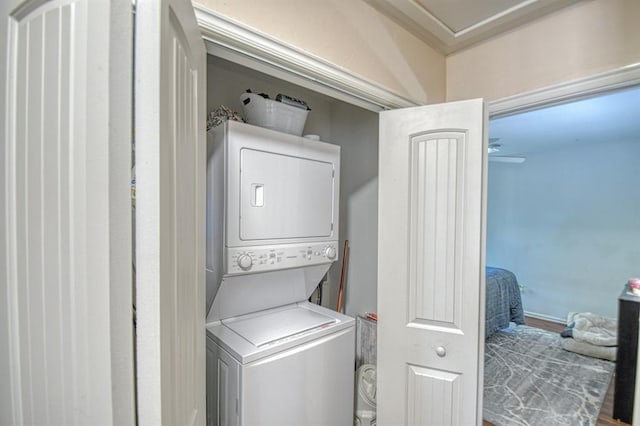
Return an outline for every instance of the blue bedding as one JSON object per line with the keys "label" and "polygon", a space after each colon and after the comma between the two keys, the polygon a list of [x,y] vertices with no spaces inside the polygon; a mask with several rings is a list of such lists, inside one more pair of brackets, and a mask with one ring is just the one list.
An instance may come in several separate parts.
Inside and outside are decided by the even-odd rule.
{"label": "blue bedding", "polygon": [[510,321],[519,324],[524,324],[524,315],[522,305],[520,290],[515,275],[511,272],[505,269],[490,267],[486,266],[486,284],[485,337],[488,337],[496,331],[508,327]]}

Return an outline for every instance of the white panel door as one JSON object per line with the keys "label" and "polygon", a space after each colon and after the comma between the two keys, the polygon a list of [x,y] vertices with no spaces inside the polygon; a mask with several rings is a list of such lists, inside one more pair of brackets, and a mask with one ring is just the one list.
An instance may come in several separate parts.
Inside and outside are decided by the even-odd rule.
{"label": "white panel door", "polygon": [[484,345],[483,317],[484,305],[484,248],[486,181],[486,117],[482,99],[382,112],[380,120],[378,312],[378,425],[480,425],[482,416],[482,384]]}
{"label": "white panel door", "polygon": [[0,113],[7,127],[0,129],[3,139],[2,187],[5,191],[0,239],[7,268],[0,268],[1,364],[0,424],[53,424],[76,425],[99,424],[135,424],[134,410],[130,166],[131,156],[132,14],[129,0],[24,1],[12,12],[4,7],[17,2],[1,2],[0,33],[9,37],[0,44],[3,88],[7,90]]}
{"label": "white panel door", "polygon": [[136,233],[137,371],[138,419],[142,425],[182,425],[205,424],[205,227],[204,218],[206,150],[205,131],[205,50],[190,0],[138,0],[136,4],[135,92],[136,200]]}

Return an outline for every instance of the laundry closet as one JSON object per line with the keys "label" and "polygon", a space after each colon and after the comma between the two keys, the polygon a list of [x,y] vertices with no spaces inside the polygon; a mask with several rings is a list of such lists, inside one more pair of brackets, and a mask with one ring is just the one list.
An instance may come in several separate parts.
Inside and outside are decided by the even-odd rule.
{"label": "laundry closet", "polygon": [[[249,109],[266,102],[257,94],[283,95],[303,101],[310,107],[309,113],[287,106],[282,113],[308,116],[301,136],[291,128],[290,134],[232,120],[213,120],[207,134],[206,289],[207,327],[207,424],[217,426],[252,424],[351,424],[354,414],[356,314],[376,311],[377,235],[378,114],[317,93],[217,57],[208,56],[207,111],[248,118]],[[273,109],[284,108],[279,102],[272,105]]]}
{"label": "laundry closet", "polygon": [[[322,305],[336,310],[345,238],[349,240],[349,253],[344,300],[344,313],[353,317],[360,313],[376,311],[377,274],[378,144],[378,114],[246,67],[212,55],[207,56],[207,112],[213,111],[221,105],[242,114],[241,94],[250,89],[255,93],[268,93],[273,100],[280,93],[305,101],[311,109],[307,117],[303,135],[318,135],[321,141],[341,146],[341,164],[339,212],[340,221],[338,257],[331,267],[323,286]],[[208,305],[212,302],[207,294]]]}

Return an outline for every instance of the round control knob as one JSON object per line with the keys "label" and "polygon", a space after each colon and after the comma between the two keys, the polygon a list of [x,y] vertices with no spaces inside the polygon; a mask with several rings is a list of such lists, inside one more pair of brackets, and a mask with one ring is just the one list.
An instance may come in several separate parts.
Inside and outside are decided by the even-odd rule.
{"label": "round control knob", "polygon": [[253,261],[252,257],[248,254],[241,254],[237,259],[237,263],[240,268],[245,271],[250,269],[253,263]]}
{"label": "round control knob", "polygon": [[327,258],[332,259],[334,259],[336,256],[336,249],[333,247],[327,247],[325,250],[325,254]]}
{"label": "round control knob", "polygon": [[446,354],[446,348],[442,346],[440,346],[436,348],[436,354],[440,357],[444,357]]}

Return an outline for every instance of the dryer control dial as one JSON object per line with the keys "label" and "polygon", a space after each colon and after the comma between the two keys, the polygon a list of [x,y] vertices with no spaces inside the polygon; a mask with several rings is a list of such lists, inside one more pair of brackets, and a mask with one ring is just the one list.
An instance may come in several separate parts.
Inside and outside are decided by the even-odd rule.
{"label": "dryer control dial", "polygon": [[250,270],[253,264],[253,260],[252,257],[248,254],[244,253],[244,254],[239,255],[237,259],[237,263],[240,268],[245,271]]}
{"label": "dryer control dial", "polygon": [[327,258],[333,260],[336,256],[336,250],[335,248],[330,246],[325,249],[325,254]]}

